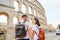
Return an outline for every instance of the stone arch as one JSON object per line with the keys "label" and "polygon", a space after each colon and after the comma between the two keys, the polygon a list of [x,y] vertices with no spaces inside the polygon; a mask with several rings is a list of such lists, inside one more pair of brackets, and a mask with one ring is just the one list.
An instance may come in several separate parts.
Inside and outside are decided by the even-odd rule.
{"label": "stone arch", "polygon": [[18,11],[18,1],[14,1],[15,12],[16,11]]}
{"label": "stone arch", "polygon": [[0,11],[0,15],[2,15],[2,14],[7,16],[8,17],[9,17],[8,13],[3,11]]}
{"label": "stone arch", "polygon": [[35,15],[39,18],[41,18],[41,13],[40,12],[35,10],[37,12],[33,14],[37,14]]}
{"label": "stone arch", "polygon": [[31,1],[33,0],[28,0]]}
{"label": "stone arch", "polygon": [[0,37],[2,37],[2,39],[0,40],[5,40],[6,38],[7,30],[4,28],[0,28]]}
{"label": "stone arch", "polygon": [[24,13],[28,12],[26,11],[27,9],[26,8],[26,4],[22,3],[21,6],[21,11]]}
{"label": "stone arch", "polygon": [[28,8],[28,13],[31,14],[32,14],[32,7],[30,5]]}
{"label": "stone arch", "polygon": [[17,24],[18,22],[18,17],[14,16],[16,17],[13,17],[13,24]]}
{"label": "stone arch", "polygon": [[[8,20],[9,16],[7,13],[7,12],[0,11],[0,21],[1,25],[7,25],[8,24]],[[4,24],[5,23],[7,24]]]}
{"label": "stone arch", "polygon": [[37,14],[38,12],[38,17],[40,17],[40,13],[38,11]]}
{"label": "stone arch", "polygon": [[36,16],[36,10],[34,8],[34,16]]}

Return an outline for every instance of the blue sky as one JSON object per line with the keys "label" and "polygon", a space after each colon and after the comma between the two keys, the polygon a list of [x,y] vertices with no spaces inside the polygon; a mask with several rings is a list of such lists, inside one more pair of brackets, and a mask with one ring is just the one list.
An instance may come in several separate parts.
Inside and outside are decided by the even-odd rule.
{"label": "blue sky", "polygon": [[53,24],[54,28],[55,27],[59,24],[60,24],[60,0],[38,0],[42,5],[44,7],[47,19],[48,24]]}

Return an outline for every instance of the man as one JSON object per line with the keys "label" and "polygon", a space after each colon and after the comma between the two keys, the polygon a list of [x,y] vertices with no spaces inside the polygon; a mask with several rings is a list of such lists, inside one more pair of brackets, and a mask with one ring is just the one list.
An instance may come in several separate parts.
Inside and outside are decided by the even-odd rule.
{"label": "man", "polygon": [[[22,23],[24,23],[25,27],[25,28],[27,32],[26,37],[25,35],[24,40],[30,40],[28,39],[30,39],[28,33],[30,24],[26,21],[28,21],[28,16],[27,15],[23,15],[21,20],[19,21]],[[23,40],[23,39],[23,38],[21,39],[19,40]]]}

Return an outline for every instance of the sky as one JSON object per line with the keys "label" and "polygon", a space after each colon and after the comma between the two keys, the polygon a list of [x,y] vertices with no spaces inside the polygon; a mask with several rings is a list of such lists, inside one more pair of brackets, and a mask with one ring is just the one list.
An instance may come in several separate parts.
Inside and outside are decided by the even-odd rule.
{"label": "sky", "polygon": [[58,24],[60,24],[60,0],[38,0],[42,5],[44,7],[46,16],[47,18],[47,22],[48,24],[52,24],[54,26],[52,27],[57,27]]}

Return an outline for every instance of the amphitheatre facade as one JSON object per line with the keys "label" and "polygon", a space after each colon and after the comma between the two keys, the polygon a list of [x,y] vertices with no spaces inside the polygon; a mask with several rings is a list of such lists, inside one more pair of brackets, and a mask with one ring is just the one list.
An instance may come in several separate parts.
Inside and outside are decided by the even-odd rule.
{"label": "amphitheatre facade", "polygon": [[[29,18],[34,18],[34,17],[38,18],[43,29],[44,28],[45,29],[47,22],[46,16],[45,15],[45,11],[41,4],[36,0],[0,0],[0,31],[3,31],[5,36],[3,37],[5,37],[4,40],[15,40],[16,39],[15,36],[15,24],[18,22],[14,23],[14,18],[15,19],[17,19],[15,21],[19,21],[20,20],[22,15],[25,14],[29,16]],[[17,8],[14,7],[14,5],[16,6],[17,5]],[[15,4],[13,3],[16,2],[18,4]],[[16,8],[17,10],[18,11],[15,10]],[[24,9],[23,7],[24,5]],[[23,11],[22,12],[22,10],[23,10]]]}

